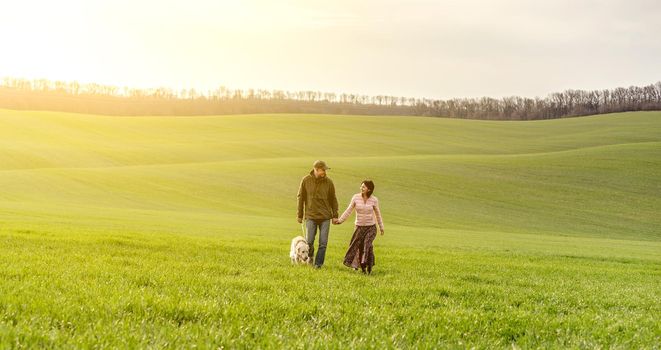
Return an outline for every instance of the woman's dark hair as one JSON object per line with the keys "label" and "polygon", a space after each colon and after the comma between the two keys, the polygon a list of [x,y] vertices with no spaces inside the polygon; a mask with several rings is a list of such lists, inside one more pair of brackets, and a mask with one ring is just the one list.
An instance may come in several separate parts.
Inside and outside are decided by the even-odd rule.
{"label": "woman's dark hair", "polygon": [[375,187],[373,181],[369,180],[365,180],[361,183],[364,184],[368,188],[367,195],[368,199],[372,194],[373,192]]}

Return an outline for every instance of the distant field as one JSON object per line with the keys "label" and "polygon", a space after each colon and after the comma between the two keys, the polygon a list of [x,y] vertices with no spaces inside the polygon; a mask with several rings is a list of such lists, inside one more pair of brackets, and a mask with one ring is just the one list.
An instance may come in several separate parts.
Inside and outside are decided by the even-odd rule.
{"label": "distant field", "polygon": [[[512,122],[432,118],[299,115],[252,115],[200,117],[123,117],[0,110],[0,348],[69,347],[241,348],[454,347],[658,348],[661,343],[661,162],[661,112],[638,112],[544,121]],[[353,229],[350,222],[332,227],[326,264],[321,271],[289,266],[289,240],[302,231],[295,219],[297,186],[316,158],[328,161],[343,211],[364,178],[374,179],[387,231],[375,241],[376,267],[369,278],[343,267],[341,261]]]}

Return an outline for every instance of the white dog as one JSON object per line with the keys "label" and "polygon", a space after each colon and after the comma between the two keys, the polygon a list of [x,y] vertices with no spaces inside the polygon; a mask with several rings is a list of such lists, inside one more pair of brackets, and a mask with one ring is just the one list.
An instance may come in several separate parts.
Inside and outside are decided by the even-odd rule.
{"label": "white dog", "polygon": [[301,236],[296,236],[298,237],[293,238],[291,243],[290,256],[292,264],[301,263],[309,263],[309,246],[305,238]]}

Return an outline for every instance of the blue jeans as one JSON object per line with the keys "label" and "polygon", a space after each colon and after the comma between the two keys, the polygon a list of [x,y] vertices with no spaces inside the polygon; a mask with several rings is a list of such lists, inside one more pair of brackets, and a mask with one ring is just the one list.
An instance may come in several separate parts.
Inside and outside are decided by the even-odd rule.
{"label": "blue jeans", "polygon": [[318,249],[314,263],[317,266],[322,266],[324,262],[326,249],[328,241],[330,225],[330,219],[322,221],[318,225],[314,220],[310,219],[306,219],[307,241],[309,245],[309,256],[311,262],[314,255],[314,244],[316,233],[319,228],[319,245]]}

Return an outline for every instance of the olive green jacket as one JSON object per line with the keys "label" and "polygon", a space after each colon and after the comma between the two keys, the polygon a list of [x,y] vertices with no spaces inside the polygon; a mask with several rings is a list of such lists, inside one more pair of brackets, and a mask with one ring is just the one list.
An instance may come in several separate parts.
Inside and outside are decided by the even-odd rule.
{"label": "olive green jacket", "polygon": [[334,184],[331,179],[327,177],[319,178],[315,177],[312,170],[310,174],[305,176],[302,180],[298,192],[298,218],[303,218],[305,213],[305,219],[326,220],[333,218],[338,218],[338,202],[336,197]]}

